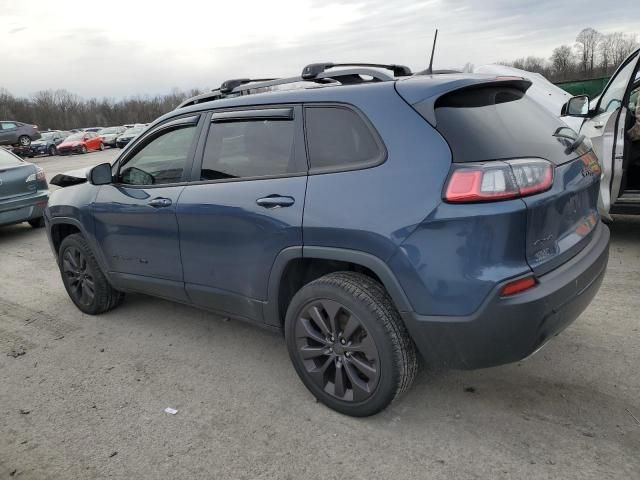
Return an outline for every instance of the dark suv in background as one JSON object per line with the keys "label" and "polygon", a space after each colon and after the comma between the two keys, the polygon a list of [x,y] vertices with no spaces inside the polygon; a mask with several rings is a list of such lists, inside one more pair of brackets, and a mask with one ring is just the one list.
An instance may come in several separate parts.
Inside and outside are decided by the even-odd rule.
{"label": "dark suv in background", "polygon": [[100,165],[83,174],[61,175],[52,182],[67,187],[53,192],[46,214],[47,232],[71,301],[84,313],[99,314],[118,306],[125,292],[140,292],[197,306],[283,332],[293,365],[307,388],[325,405],[352,416],[376,414],[411,385],[417,370],[417,351],[430,363],[458,368],[480,368],[519,360],[534,352],[578,317],[598,291],[608,260],[609,232],[596,213],[601,168],[588,143],[527,96],[528,80],[463,74],[414,75],[404,66],[311,64],[298,77],[266,81],[230,80],[214,91],[194,98],[159,119],[138,136],[113,164]]}

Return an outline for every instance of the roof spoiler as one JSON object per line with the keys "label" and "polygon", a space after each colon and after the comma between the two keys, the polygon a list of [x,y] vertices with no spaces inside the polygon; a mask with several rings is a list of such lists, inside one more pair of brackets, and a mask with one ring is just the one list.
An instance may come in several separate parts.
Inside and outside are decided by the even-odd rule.
{"label": "roof spoiler", "polygon": [[531,87],[532,83],[530,80],[521,77],[509,76],[498,76],[498,77],[482,79],[474,78],[470,78],[462,79],[442,85],[443,88],[438,89],[430,96],[411,103],[414,108],[419,107],[421,115],[434,127],[436,127],[435,107],[438,100],[445,96],[456,92],[460,92],[494,86],[509,87],[525,92]]}

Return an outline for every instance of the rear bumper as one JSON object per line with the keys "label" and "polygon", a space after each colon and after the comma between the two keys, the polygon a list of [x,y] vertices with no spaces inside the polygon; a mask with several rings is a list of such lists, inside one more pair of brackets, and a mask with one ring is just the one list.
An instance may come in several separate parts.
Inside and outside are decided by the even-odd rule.
{"label": "rear bumper", "polygon": [[0,202],[0,225],[8,225],[22,222],[42,217],[48,201],[49,194],[49,190],[41,190],[31,195],[27,195],[6,201]]}
{"label": "rear bumper", "polygon": [[559,333],[578,317],[589,304],[599,289],[608,263],[609,229],[601,222],[597,227],[589,244],[573,258],[559,267],[537,278],[539,284],[530,290],[508,297],[500,297],[501,284],[496,288],[478,310],[471,315],[462,317],[442,316],[422,316],[412,312],[401,313],[406,325],[421,353],[429,363],[463,369],[482,368],[518,361],[532,354],[548,340]]}

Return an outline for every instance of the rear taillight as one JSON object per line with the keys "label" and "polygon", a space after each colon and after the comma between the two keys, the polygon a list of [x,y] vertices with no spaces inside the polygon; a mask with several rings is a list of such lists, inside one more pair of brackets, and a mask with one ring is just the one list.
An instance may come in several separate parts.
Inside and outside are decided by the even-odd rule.
{"label": "rear taillight", "polygon": [[548,161],[541,159],[518,159],[512,160],[484,162],[480,163],[455,164],[451,172],[445,189],[444,200],[448,202],[457,203],[482,202],[510,199],[535,194],[549,189],[553,182],[553,165]]}
{"label": "rear taillight", "polygon": [[27,177],[25,181],[27,182],[38,181],[45,181],[46,179],[45,171],[40,167],[36,167],[36,173],[31,174]]}

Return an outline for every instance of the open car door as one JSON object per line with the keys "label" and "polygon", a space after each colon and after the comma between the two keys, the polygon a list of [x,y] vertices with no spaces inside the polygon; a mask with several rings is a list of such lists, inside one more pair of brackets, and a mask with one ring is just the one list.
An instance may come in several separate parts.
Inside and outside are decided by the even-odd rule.
{"label": "open car door", "polygon": [[623,168],[625,135],[625,122],[628,112],[626,97],[638,69],[638,60],[640,56],[640,49],[628,57],[612,77],[596,104],[594,111],[590,111],[582,126],[580,133],[591,139],[593,146],[602,166],[603,174],[601,181],[599,201],[599,212],[608,219],[611,207],[620,194],[621,185],[624,172]]}

